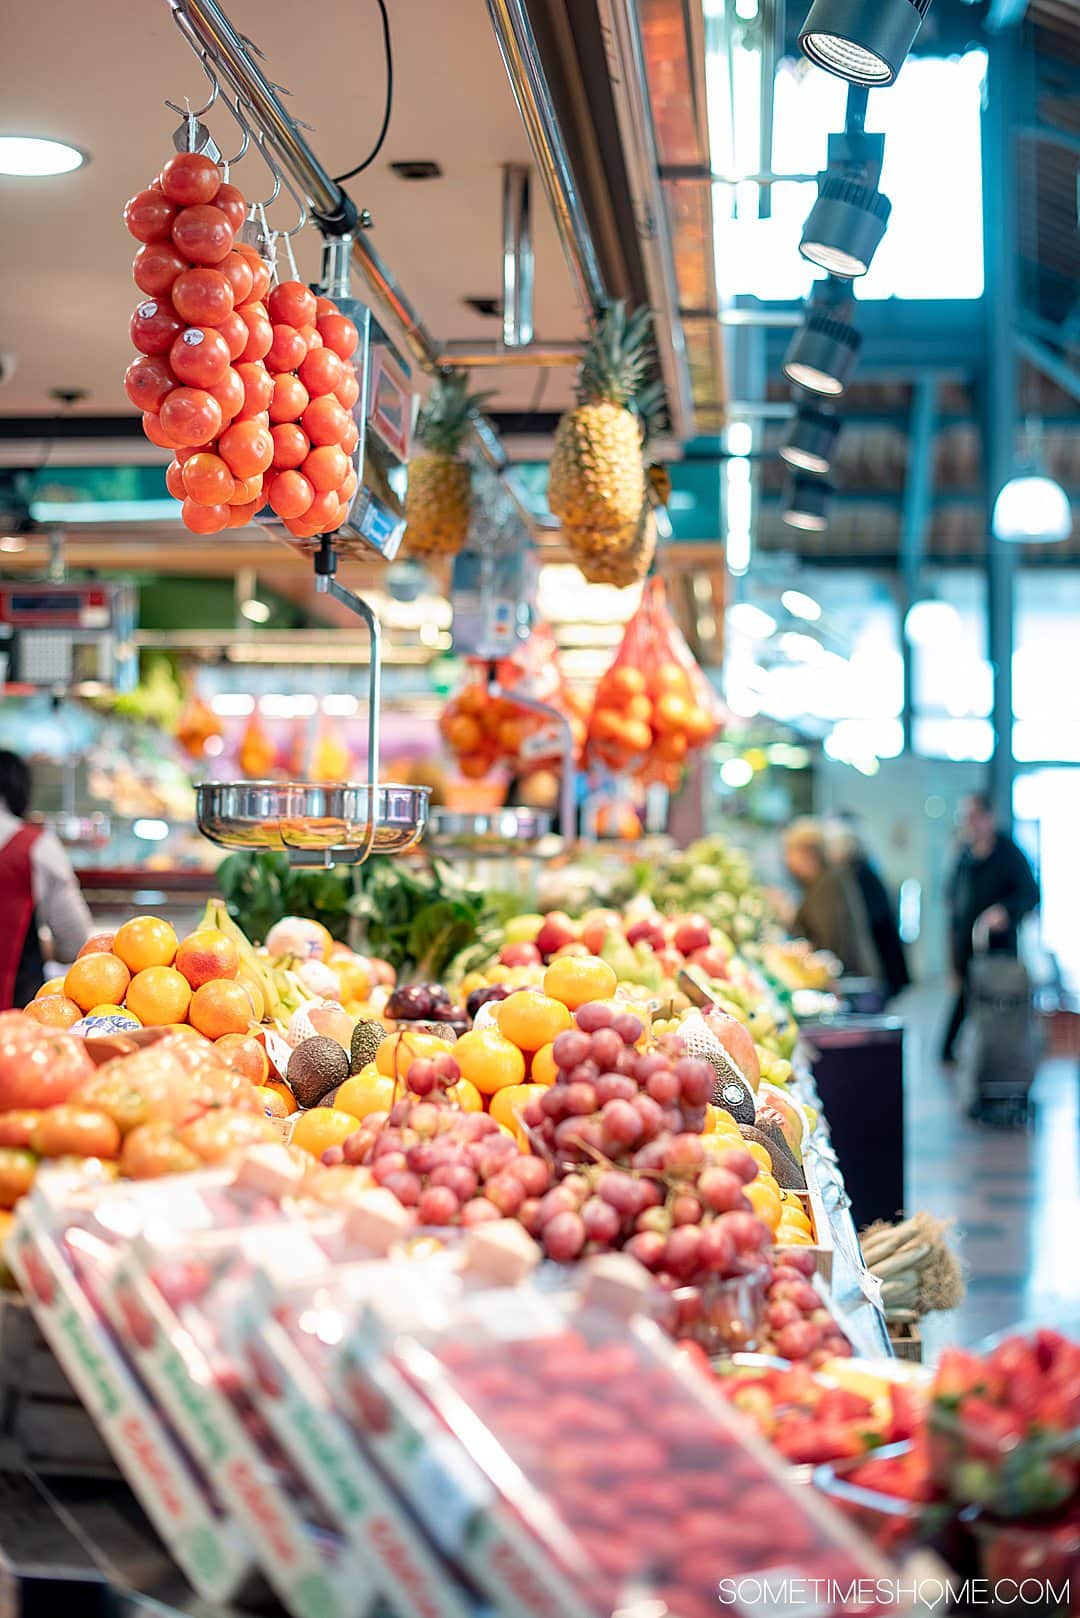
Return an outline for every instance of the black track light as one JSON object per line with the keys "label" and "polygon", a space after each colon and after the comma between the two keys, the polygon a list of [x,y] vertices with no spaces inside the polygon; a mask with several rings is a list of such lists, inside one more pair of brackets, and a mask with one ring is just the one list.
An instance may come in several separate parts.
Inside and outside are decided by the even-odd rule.
{"label": "black track light", "polygon": [[783,519],[788,525],[804,531],[823,532],[828,526],[828,500],[832,491],[829,484],[817,478],[797,475],[792,481],[783,503]]}
{"label": "black track light", "polygon": [[782,459],[795,469],[820,476],[829,472],[841,424],[837,416],[812,404],[807,403],[799,407],[785,442],[779,452]]}
{"label": "black track light", "polygon": [[850,83],[870,87],[888,86],[894,82],[916,38],[932,0],[814,0],[798,38],[803,53],[818,66]]}
{"label": "black track light", "polygon": [[868,91],[852,87],[848,96],[845,131],[829,137],[827,169],[819,177],[819,193],[803,230],[800,251],[806,259],[835,276],[848,279],[866,274],[885,232],[891,212],[891,202],[877,189],[884,158],[884,136],[865,133],[864,125]]}
{"label": "black track light", "polygon": [[843,393],[854,372],[861,343],[860,335],[855,328],[842,319],[811,309],[804,325],[794,336],[782,366],[789,380],[813,393],[829,397],[838,397]]}

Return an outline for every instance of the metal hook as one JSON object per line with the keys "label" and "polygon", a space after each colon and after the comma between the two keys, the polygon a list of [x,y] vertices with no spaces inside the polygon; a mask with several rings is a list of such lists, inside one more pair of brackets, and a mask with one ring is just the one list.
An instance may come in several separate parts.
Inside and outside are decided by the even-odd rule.
{"label": "metal hook", "polygon": [[307,222],[307,206],[287,175],[277,166],[266,146],[263,131],[256,131],[256,140],[262,156],[274,175],[276,184],[274,194],[261,205],[266,209],[275,201],[283,185],[299,209],[299,215],[296,223],[287,231],[276,229],[274,234],[288,239],[303,229]]}
{"label": "metal hook", "polygon": [[238,153],[231,155],[221,155],[220,160],[227,180],[231,165],[238,163],[246,154],[249,148],[251,136],[250,128],[240,112],[238,101],[235,107],[230,99],[226,97],[223,103],[242,131],[243,137],[243,142]]}
{"label": "metal hook", "polygon": [[192,109],[187,105],[182,107],[166,99],[164,104],[179,116],[197,120],[206,114],[215,104],[220,92],[220,86],[217,78],[208,61],[205,49],[200,49],[198,54],[202,68],[211,86],[211,97],[202,108]]}
{"label": "metal hook", "polygon": [[279,195],[282,187],[282,177],[280,172],[266,148],[262,131],[256,131],[256,146],[260,155],[270,171],[274,179],[274,189],[269,197],[259,202],[251,202],[251,208],[269,208]]}

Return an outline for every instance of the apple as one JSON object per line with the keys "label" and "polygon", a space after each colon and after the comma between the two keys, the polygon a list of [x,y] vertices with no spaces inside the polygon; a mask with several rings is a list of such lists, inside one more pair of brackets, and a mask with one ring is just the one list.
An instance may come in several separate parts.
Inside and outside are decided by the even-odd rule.
{"label": "apple", "polygon": [[499,954],[499,963],[508,967],[528,966],[541,963],[542,957],[540,950],[535,943],[529,942],[508,943],[502,947]]}
{"label": "apple", "polygon": [[753,1037],[750,1032],[742,1022],[726,1013],[714,1009],[705,1013],[705,1020],[709,1029],[721,1044],[752,1090],[756,1090],[760,1080],[760,1066]]}
{"label": "apple", "polygon": [[676,979],[685,964],[683,957],[675,947],[669,945],[656,953],[656,961],[663,975],[668,978]]}
{"label": "apple", "polygon": [[534,943],[538,934],[544,923],[544,915],[537,913],[529,913],[509,918],[505,924],[504,930],[507,943],[511,944],[524,943]]}
{"label": "apple", "polygon": [[691,956],[697,951],[708,948],[711,944],[712,939],[710,923],[701,914],[692,914],[678,921],[674,929],[673,938],[674,946],[686,956]]}
{"label": "apple", "polygon": [[590,954],[599,956],[609,933],[613,931],[622,936],[622,924],[620,916],[616,911],[608,909],[597,909],[586,913],[581,925],[581,940]]}
{"label": "apple", "polygon": [[549,958],[566,945],[577,941],[577,927],[564,912],[552,911],[546,917],[535,938],[535,946],[544,958]]}
{"label": "apple", "polygon": [[643,919],[632,924],[626,931],[627,942],[632,946],[645,941],[656,953],[664,950],[667,943],[662,924],[656,919]]}
{"label": "apple", "polygon": [[712,980],[726,981],[728,977],[728,965],[727,958],[722,951],[710,945],[693,950],[689,957],[690,963]]}

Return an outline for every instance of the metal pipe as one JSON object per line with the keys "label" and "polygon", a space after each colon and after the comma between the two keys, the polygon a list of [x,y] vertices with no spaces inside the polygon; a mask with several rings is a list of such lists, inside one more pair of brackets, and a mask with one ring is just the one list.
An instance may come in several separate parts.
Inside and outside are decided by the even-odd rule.
{"label": "metal pipe", "polygon": [[903,720],[905,753],[914,753],[914,646],[906,632],[906,615],[918,597],[929,520],[933,509],[934,475],[933,455],[936,420],[937,385],[933,379],[920,379],[915,385],[911,411],[907,465],[900,535],[901,574],[900,586],[901,608],[901,635],[904,670],[904,695]]}
{"label": "metal pipe", "polygon": [[511,87],[546,190],[565,255],[579,300],[587,313],[595,313],[608,299],[593,239],[584,212],[532,28],[523,0],[486,0]]}
{"label": "metal pipe", "polygon": [[1056,354],[1043,343],[1025,334],[1022,329],[1014,334],[1015,348],[1018,353],[1065,392],[1080,402],[1080,374],[1061,356]]}
{"label": "metal pipe", "polygon": [[545,368],[575,366],[580,362],[582,350],[580,343],[553,344],[549,343],[508,348],[501,344],[480,346],[467,340],[460,342],[452,340],[445,344],[439,356],[441,365],[462,367],[468,369],[502,366]]}
{"label": "metal pipe", "polygon": [[530,176],[528,168],[520,164],[506,164],[503,171],[503,343],[508,348],[527,347],[533,339],[533,306],[534,262],[531,227]]}

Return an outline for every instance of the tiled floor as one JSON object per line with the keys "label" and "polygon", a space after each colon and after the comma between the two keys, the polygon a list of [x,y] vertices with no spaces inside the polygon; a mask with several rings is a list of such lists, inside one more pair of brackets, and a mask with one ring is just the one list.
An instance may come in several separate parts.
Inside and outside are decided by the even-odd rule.
{"label": "tiled floor", "polygon": [[966,1344],[1021,1320],[1058,1323],[1080,1319],[1080,1063],[1048,1062],[1041,1068],[1034,1091],[1035,1117],[1029,1132],[1007,1132],[968,1122],[954,1080],[947,1077],[936,1060],[944,995],[929,989],[912,991],[896,1009],[906,1022],[905,1066],[907,1207],[911,1211],[921,1208],[956,1222],[959,1252],[967,1268],[967,1298],[957,1311],[930,1317],[924,1329],[927,1358],[946,1342]]}

